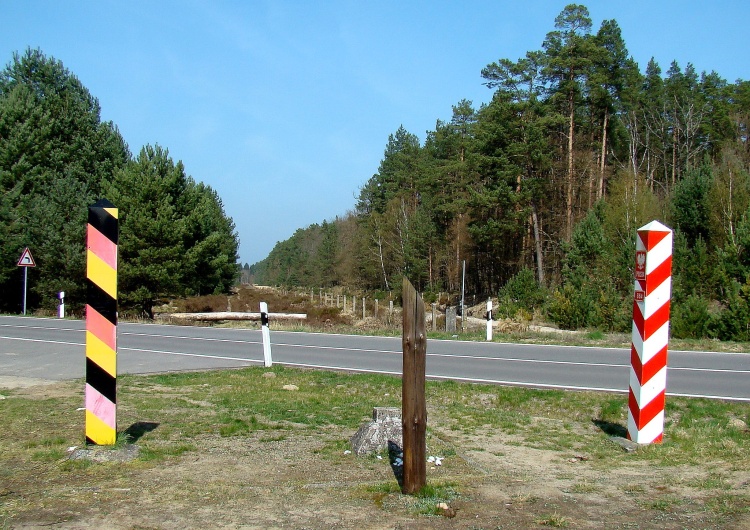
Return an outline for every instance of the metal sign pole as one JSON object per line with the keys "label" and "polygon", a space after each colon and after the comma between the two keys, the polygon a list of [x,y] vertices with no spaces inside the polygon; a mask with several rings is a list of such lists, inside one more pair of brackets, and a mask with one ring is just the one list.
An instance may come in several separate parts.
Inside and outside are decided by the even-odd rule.
{"label": "metal sign pole", "polygon": [[19,259],[17,266],[24,267],[24,272],[23,299],[22,305],[23,315],[26,316],[27,294],[27,290],[28,268],[36,266],[35,262],[28,247],[25,247]]}
{"label": "metal sign pole", "polygon": [[464,332],[464,323],[465,317],[464,313],[465,309],[465,298],[464,300],[465,292],[465,281],[466,263],[463,259],[462,270],[461,297],[461,305],[460,309],[461,319],[461,331]]}
{"label": "metal sign pole", "polygon": [[27,277],[28,267],[24,267],[24,278],[23,299],[23,314],[25,317],[26,313],[26,309],[27,291]]}

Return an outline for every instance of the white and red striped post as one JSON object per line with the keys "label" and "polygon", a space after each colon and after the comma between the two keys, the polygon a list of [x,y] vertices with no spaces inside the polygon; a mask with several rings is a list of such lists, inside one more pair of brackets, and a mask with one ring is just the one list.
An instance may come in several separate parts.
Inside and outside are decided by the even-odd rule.
{"label": "white and red striped post", "polygon": [[631,361],[628,424],[628,439],[640,444],[661,443],[663,436],[669,330],[669,317],[671,290],[672,247],[673,235],[671,230],[657,221],[653,221],[637,230],[636,255],[631,353]]}

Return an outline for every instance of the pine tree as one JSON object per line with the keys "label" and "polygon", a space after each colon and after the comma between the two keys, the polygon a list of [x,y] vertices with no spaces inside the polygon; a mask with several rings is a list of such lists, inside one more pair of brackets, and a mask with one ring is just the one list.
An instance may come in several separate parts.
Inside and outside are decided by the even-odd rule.
{"label": "pine tree", "polygon": [[[51,309],[56,305],[58,292],[65,290],[67,303],[74,308],[81,308],[84,296],[83,285],[87,207],[99,196],[101,182],[124,165],[130,155],[124,141],[113,124],[100,121],[99,103],[72,73],[59,61],[29,48],[23,55],[14,54],[12,60],[0,74],[0,191],[3,197],[0,207],[0,245],[5,256],[19,255],[24,247],[28,245],[38,265],[29,276],[29,306]],[[0,267],[0,289],[9,295],[0,299],[0,309],[16,310],[21,290],[16,288],[17,274],[13,260],[5,260]]]}
{"label": "pine tree", "polygon": [[566,204],[565,217],[565,238],[569,241],[572,236],[574,220],[574,198],[578,185],[574,156],[575,150],[576,113],[582,98],[586,79],[590,73],[596,49],[590,34],[592,24],[587,7],[570,3],[555,19],[555,31],[548,33],[543,44],[546,55],[544,73],[551,86],[553,100],[566,118],[567,124],[565,135],[567,142],[565,149],[567,159],[565,195]]}
{"label": "pine tree", "polygon": [[181,164],[175,165],[164,149],[158,146],[144,146],[136,158],[104,184],[104,194],[119,209],[119,253],[118,288],[121,294],[120,301],[123,306],[137,309],[141,316],[153,318],[153,306],[158,300],[181,294],[180,283],[181,261],[185,253],[183,242],[186,227],[178,209],[177,201],[186,188],[187,181]]}

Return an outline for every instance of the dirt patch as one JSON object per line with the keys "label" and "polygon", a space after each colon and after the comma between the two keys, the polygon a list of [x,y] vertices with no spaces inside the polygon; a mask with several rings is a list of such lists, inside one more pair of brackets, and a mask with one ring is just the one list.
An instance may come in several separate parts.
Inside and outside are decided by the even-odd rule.
{"label": "dirt patch", "polygon": [[55,381],[43,379],[15,376],[0,376],[0,388],[14,389],[34,387],[42,385],[47,385],[54,384]]}
{"label": "dirt patch", "polygon": [[[750,472],[722,462],[705,462],[699,466],[654,466],[632,459],[603,433],[598,453],[583,453],[574,444],[558,445],[552,436],[532,443],[519,434],[488,426],[465,431],[435,410],[429,414],[428,455],[442,457],[441,465],[428,464],[428,485],[452,488],[457,494],[450,499],[432,498],[419,499],[399,494],[387,454],[359,456],[349,453],[348,441],[355,431],[337,426],[314,428],[281,426],[225,437],[210,432],[189,437],[180,451],[164,459],[151,460],[147,449],[133,459],[96,459],[83,462],[70,459],[77,449],[71,449],[53,463],[19,463],[17,469],[4,471],[0,492],[0,507],[7,516],[0,521],[6,528],[127,529],[243,528],[372,529],[462,528],[471,529],[533,528],[543,526],[578,528],[750,528]],[[61,383],[20,389],[1,403],[8,403],[15,396],[38,399],[66,397],[71,405],[80,399],[75,384]],[[556,433],[559,421],[533,417],[532,428]],[[149,446],[148,436],[168,426],[154,423],[141,430],[136,445]],[[582,420],[573,432],[599,436],[593,423]],[[494,398],[486,393],[474,396],[485,406],[493,406]],[[441,501],[449,505],[449,511],[435,509]],[[173,441],[150,442],[158,444],[174,445]]]}

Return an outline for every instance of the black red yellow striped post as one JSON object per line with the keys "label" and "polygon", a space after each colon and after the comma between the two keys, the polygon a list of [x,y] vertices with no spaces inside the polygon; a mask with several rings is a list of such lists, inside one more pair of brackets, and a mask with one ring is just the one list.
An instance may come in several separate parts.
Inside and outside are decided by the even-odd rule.
{"label": "black red yellow striped post", "polygon": [[117,275],[118,210],[105,198],[89,207],[87,233],[87,294],[86,317],[86,380],[85,397],[86,419],[86,439],[88,444],[111,445],[116,442],[116,401]]}

